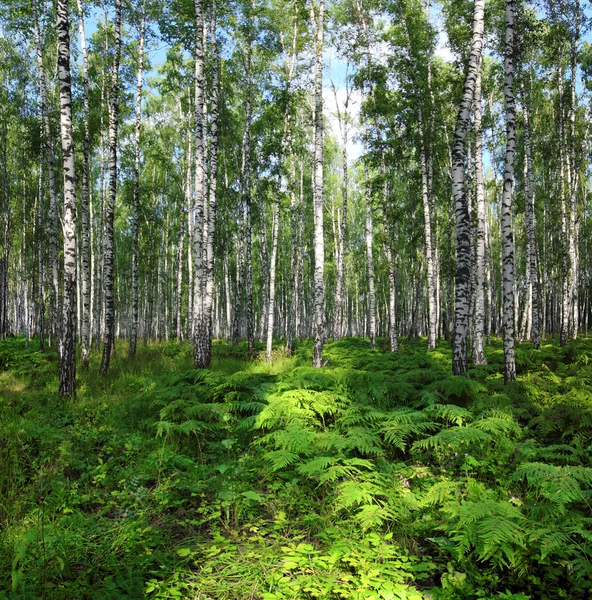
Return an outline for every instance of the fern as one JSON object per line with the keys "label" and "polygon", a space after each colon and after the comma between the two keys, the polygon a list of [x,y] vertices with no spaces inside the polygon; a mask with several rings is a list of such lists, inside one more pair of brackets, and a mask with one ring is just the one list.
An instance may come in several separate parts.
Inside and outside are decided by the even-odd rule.
{"label": "fern", "polygon": [[491,441],[491,436],[487,433],[470,425],[465,427],[454,427],[449,429],[445,429],[434,435],[424,439],[416,441],[413,445],[412,449],[435,450],[460,451],[464,452],[464,448],[475,444],[482,444]]}
{"label": "fern", "polygon": [[437,418],[456,425],[461,426],[473,418],[471,413],[466,409],[456,405],[435,404],[426,408],[425,411],[431,418]]}
{"label": "fern", "polygon": [[434,430],[437,426],[428,419],[425,412],[402,408],[395,412],[390,414],[388,419],[381,428],[381,432],[386,443],[404,451],[407,447],[411,438],[425,433]]}
{"label": "fern", "polygon": [[586,500],[584,489],[588,495],[592,483],[592,468],[568,466],[558,466],[534,462],[521,464],[512,477],[513,482],[523,480],[528,484],[529,488],[535,491],[535,497],[539,500],[544,499],[562,507],[573,502]]}
{"label": "fern", "polygon": [[525,519],[518,508],[507,502],[500,502],[489,498],[479,501],[464,501],[461,505],[452,504],[444,507],[443,511],[448,517],[447,527],[452,540],[457,543],[457,555],[462,556],[473,550],[481,561],[491,559],[505,566],[509,566],[516,563],[516,550],[525,547],[524,523]]}

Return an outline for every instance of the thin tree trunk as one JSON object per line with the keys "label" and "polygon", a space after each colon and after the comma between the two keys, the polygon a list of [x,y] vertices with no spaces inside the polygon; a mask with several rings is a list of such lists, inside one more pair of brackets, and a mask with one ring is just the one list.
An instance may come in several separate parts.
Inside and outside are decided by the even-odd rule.
{"label": "thin tree trunk", "polygon": [[368,319],[370,344],[371,348],[375,348],[376,338],[376,311],[374,266],[372,242],[373,234],[373,223],[371,203],[371,196],[368,164],[367,159],[364,163],[365,183],[365,236],[367,263],[368,285]]}
{"label": "thin tree trunk", "polygon": [[58,217],[57,196],[55,180],[55,163],[53,139],[49,121],[46,77],[43,62],[43,53],[39,27],[39,17],[37,11],[37,0],[32,0],[34,31],[34,36],[36,48],[41,115],[43,126],[43,140],[42,151],[47,164],[50,201],[49,258],[51,278],[50,286],[49,317],[49,324],[50,346],[52,336],[56,340],[59,332],[58,319],[58,265],[57,250],[58,228]]}
{"label": "thin tree trunk", "polygon": [[114,216],[117,191],[117,152],[119,105],[119,67],[121,51],[121,19],[122,11],[121,0],[115,0],[115,49],[112,74],[112,85],[110,95],[109,128],[109,194],[105,214],[104,239],[104,266],[103,270],[104,286],[105,321],[105,336],[100,374],[104,376],[108,373],[111,355],[114,345],[115,308],[114,300]]}
{"label": "thin tree trunk", "polygon": [[90,255],[89,232],[90,228],[89,221],[90,167],[90,156],[91,152],[89,123],[90,117],[88,59],[86,44],[84,17],[81,0],[77,0],[77,5],[79,25],[79,33],[82,56],[83,100],[83,116],[84,130],[83,153],[82,183],[81,192],[81,229],[82,237],[81,260],[81,285],[82,307],[81,342],[81,364],[84,369],[88,367],[90,341],[91,295]]}
{"label": "thin tree trunk", "polygon": [[468,72],[465,80],[462,99],[456,123],[452,153],[452,193],[454,201],[456,251],[455,308],[452,371],[454,375],[463,375],[467,369],[467,337],[469,325],[470,295],[470,253],[471,246],[470,225],[465,184],[465,143],[470,117],[471,106],[474,98],[475,86],[480,66],[483,41],[484,17],[484,0],[475,0],[472,43]]}
{"label": "thin tree trunk", "polygon": [[58,0],[57,7],[58,61],[58,78],[60,90],[60,110],[61,138],[63,162],[64,193],[63,219],[64,261],[63,315],[60,366],[60,379],[59,392],[60,396],[75,396],[76,392],[76,270],[76,193],[74,148],[72,130],[72,104],[70,62],[70,48],[68,0]]}
{"label": "thin tree trunk", "polygon": [[211,119],[210,140],[210,157],[209,161],[210,167],[209,206],[207,227],[206,272],[204,308],[204,317],[207,329],[207,338],[204,361],[206,367],[210,366],[212,355],[212,315],[214,280],[214,238],[217,209],[217,199],[216,195],[217,185],[218,149],[218,55],[216,33],[216,4],[213,0],[210,9],[210,31],[211,47],[210,51],[213,58],[212,71],[212,88],[210,96],[210,115]]}
{"label": "thin tree trunk", "polygon": [[526,224],[529,252],[529,262],[527,266],[530,274],[531,296],[531,336],[535,349],[540,349],[540,324],[539,291],[537,259],[535,202],[535,188],[532,158],[532,144],[530,122],[530,100],[524,91],[524,139],[526,172],[525,183],[527,183],[526,190]]}
{"label": "thin tree trunk", "polygon": [[336,271],[335,300],[335,312],[333,332],[333,337],[338,340],[345,334],[344,321],[346,310],[346,298],[344,280],[345,242],[347,227],[348,201],[348,154],[347,150],[348,138],[348,129],[349,105],[351,93],[348,83],[347,64],[345,78],[346,92],[343,115],[340,108],[336,88],[333,84],[333,89],[337,111],[338,121],[341,136],[342,154],[342,206],[338,240]]}
{"label": "thin tree trunk", "polygon": [[513,85],[514,69],[513,65],[514,43],[514,0],[506,0],[506,21],[504,75],[504,87],[506,118],[506,150],[502,202],[502,213],[501,217],[503,252],[503,280],[502,284],[503,298],[503,331],[505,366],[504,377],[506,382],[514,381],[516,377],[516,371],[514,351],[514,247],[512,229],[512,212],[514,169],[514,160],[516,139],[515,130],[515,103]]}
{"label": "thin tree trunk", "polygon": [[280,198],[284,191],[284,186],[285,177],[283,171],[283,164],[287,149],[291,147],[290,114],[291,103],[290,98],[293,69],[296,55],[297,31],[297,20],[294,16],[294,24],[292,40],[291,54],[288,58],[284,47],[284,53],[286,65],[286,87],[285,91],[286,101],[284,116],[283,132],[279,160],[279,168],[276,187],[276,200],[274,209],[272,233],[272,249],[269,282],[269,292],[268,315],[266,349],[266,361],[270,363],[272,349],[274,320],[276,275],[279,231]]}
{"label": "thin tree trunk", "polygon": [[483,175],[482,144],[481,83],[482,66],[480,62],[475,83],[474,114],[474,123],[476,140],[475,147],[475,173],[477,220],[476,253],[475,317],[472,362],[477,365],[486,365],[484,350],[485,308],[485,270],[486,214],[485,193]]}
{"label": "thin tree trunk", "polygon": [[204,245],[205,199],[205,150],[204,143],[205,133],[204,110],[204,96],[205,86],[203,36],[204,18],[202,0],[194,0],[196,30],[194,54],[195,65],[194,82],[195,87],[194,108],[194,141],[195,163],[195,220],[193,224],[193,260],[194,266],[193,299],[193,314],[194,330],[193,335],[194,351],[193,355],[195,368],[206,368],[208,364],[207,359],[209,343],[203,301],[203,296],[205,279],[204,274]]}
{"label": "thin tree trunk", "polygon": [[315,41],[314,86],[314,160],[313,189],[314,221],[314,335],[313,366],[319,368],[323,365],[323,341],[325,337],[325,316],[324,255],[323,206],[324,195],[323,184],[323,107],[322,84],[324,31],[324,0],[318,0],[318,15],[315,9],[315,0],[310,0],[310,11]]}
{"label": "thin tree trunk", "polygon": [[145,0],[142,4],[140,26],[140,32],[138,44],[138,59],[135,124],[135,149],[133,179],[134,190],[133,195],[132,240],[132,263],[131,304],[131,329],[130,336],[129,357],[133,359],[136,355],[138,331],[139,307],[139,276],[138,271],[139,249],[139,222],[140,200],[140,174],[141,140],[142,98],[145,30]]}

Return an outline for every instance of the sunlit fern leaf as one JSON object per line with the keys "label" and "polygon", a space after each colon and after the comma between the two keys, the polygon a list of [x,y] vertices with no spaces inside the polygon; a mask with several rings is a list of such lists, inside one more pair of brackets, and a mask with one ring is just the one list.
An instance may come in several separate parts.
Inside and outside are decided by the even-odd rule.
{"label": "sunlit fern leaf", "polygon": [[358,523],[359,523],[363,530],[366,530],[381,526],[386,521],[392,520],[392,513],[386,508],[378,504],[364,504],[356,511],[355,518]]}
{"label": "sunlit fern leaf", "polygon": [[364,478],[365,473],[371,472],[374,470],[374,466],[372,462],[364,459],[357,459],[344,459],[325,470],[320,476],[320,482],[325,483],[329,481],[333,482],[347,477],[351,478],[355,477],[360,478]]}
{"label": "sunlit fern leaf", "polygon": [[445,429],[434,435],[424,439],[416,441],[413,445],[413,449],[435,450],[446,449],[452,452],[457,451],[464,451],[465,447],[475,444],[485,443],[491,441],[491,435],[473,427],[468,426],[466,427],[454,427],[449,429]]}
{"label": "sunlit fern leaf", "polygon": [[383,491],[381,487],[374,483],[367,481],[346,480],[337,486],[337,491],[336,506],[338,509],[347,508],[358,505],[363,505],[372,504],[377,496],[383,495]]}
{"label": "sunlit fern leaf", "polygon": [[339,459],[335,457],[325,456],[317,456],[301,464],[296,469],[297,472],[308,477],[319,477],[324,473],[326,473],[329,467],[335,465]]}
{"label": "sunlit fern leaf", "polygon": [[279,429],[271,432],[259,440],[258,444],[263,446],[272,447],[300,455],[308,456],[314,453],[316,449],[314,444],[315,432],[307,427],[303,422],[295,419],[289,422],[287,426],[283,429]]}
{"label": "sunlit fern leaf", "polygon": [[380,430],[386,443],[399,449],[404,451],[413,436],[424,434],[437,428],[433,422],[429,421],[427,415],[422,411],[418,411],[402,408],[390,414],[388,420],[385,422]]}
{"label": "sunlit fern leaf", "polygon": [[460,426],[465,423],[473,420],[473,416],[471,412],[464,408],[453,404],[435,404],[427,407],[424,411],[431,419],[440,419],[453,424]]}
{"label": "sunlit fern leaf", "polygon": [[340,432],[333,429],[319,432],[315,436],[315,445],[320,451],[325,452],[332,451],[336,453],[340,453],[349,447],[349,442],[341,432]]}
{"label": "sunlit fern leaf", "polygon": [[511,417],[491,416],[476,420],[472,425],[475,428],[492,435],[495,440],[505,436],[511,436],[514,438],[519,438],[522,432],[520,426]]}
{"label": "sunlit fern leaf", "polygon": [[299,456],[297,453],[287,451],[282,449],[283,450],[279,450],[268,452],[264,455],[265,460],[267,460],[271,465],[272,471],[277,471],[281,470],[290,465],[298,460]]}
{"label": "sunlit fern leaf", "polygon": [[480,383],[474,380],[462,377],[447,377],[449,378],[439,380],[427,386],[428,390],[439,394],[444,399],[451,402],[467,402],[473,400],[477,397],[478,393],[486,391],[486,388]]}
{"label": "sunlit fern leaf", "polygon": [[372,406],[356,403],[348,406],[338,415],[335,422],[338,427],[342,428],[346,428],[354,426],[372,425],[381,422],[389,413],[380,410]]}
{"label": "sunlit fern leaf", "polygon": [[347,449],[352,450],[356,450],[363,454],[377,456],[383,454],[380,438],[369,429],[361,427],[354,427],[347,430],[346,437]]}
{"label": "sunlit fern leaf", "polygon": [[569,466],[559,466],[535,462],[525,463],[519,466],[512,477],[513,481],[523,480],[537,492],[537,496],[558,505],[564,505],[574,502],[581,502],[585,499],[583,486],[589,490],[592,485],[592,468]]}
{"label": "sunlit fern leaf", "polygon": [[442,510],[447,515],[446,528],[450,536],[458,545],[458,551],[461,556],[474,549],[479,559],[484,560],[493,559],[497,562],[507,566],[515,563],[515,553],[517,549],[525,546],[525,518],[518,508],[508,502],[498,501],[488,498],[478,502],[465,501],[460,504],[452,503],[445,506]]}
{"label": "sunlit fern leaf", "polygon": [[461,486],[460,482],[450,481],[440,481],[432,486],[422,494],[421,501],[421,505],[428,507],[438,505],[442,505],[444,502],[449,500],[458,493]]}

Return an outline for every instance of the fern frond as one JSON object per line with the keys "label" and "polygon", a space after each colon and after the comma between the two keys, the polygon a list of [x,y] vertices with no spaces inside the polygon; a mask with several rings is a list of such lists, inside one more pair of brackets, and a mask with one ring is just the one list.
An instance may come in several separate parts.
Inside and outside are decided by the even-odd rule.
{"label": "fern frond", "polygon": [[416,441],[413,445],[412,449],[434,450],[445,449],[452,451],[464,451],[464,447],[472,445],[489,442],[492,438],[489,434],[474,427],[468,426],[466,427],[454,427],[449,429],[445,429],[434,435],[424,439]]}
{"label": "fern frond", "polygon": [[434,404],[424,409],[424,412],[432,418],[437,418],[456,425],[461,426],[465,423],[472,420],[473,418],[472,414],[466,409],[453,404],[443,405],[445,404]]}

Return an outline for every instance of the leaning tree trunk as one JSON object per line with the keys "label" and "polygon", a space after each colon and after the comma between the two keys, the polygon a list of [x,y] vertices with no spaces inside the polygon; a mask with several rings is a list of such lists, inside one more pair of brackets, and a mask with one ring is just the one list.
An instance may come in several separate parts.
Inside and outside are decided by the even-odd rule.
{"label": "leaning tree trunk", "polygon": [[476,270],[475,315],[472,362],[477,365],[482,365],[486,364],[484,349],[485,312],[485,264],[486,210],[483,174],[482,145],[483,136],[481,106],[481,75],[482,69],[480,64],[478,69],[475,87],[474,124],[476,141],[475,146],[475,173],[477,217]]}
{"label": "leaning tree trunk", "polygon": [[464,85],[463,94],[457,118],[452,149],[452,192],[454,204],[456,252],[455,301],[455,312],[452,369],[454,375],[463,375],[467,369],[467,336],[469,325],[470,299],[470,280],[471,266],[470,262],[471,248],[470,222],[465,185],[465,140],[467,133],[477,77],[480,66],[483,42],[484,18],[484,0],[475,0],[472,43],[468,70]]}
{"label": "leaning tree trunk", "polygon": [[35,44],[36,48],[41,117],[43,125],[43,141],[42,150],[48,169],[48,183],[50,199],[49,259],[51,276],[49,306],[49,336],[57,337],[59,331],[57,305],[58,307],[58,260],[57,255],[58,221],[57,194],[55,180],[55,164],[53,140],[49,121],[46,77],[43,62],[43,56],[36,0],[32,1]]}
{"label": "leaning tree trunk", "polygon": [[90,159],[91,153],[89,124],[90,116],[88,59],[85,34],[84,17],[81,0],[77,0],[77,4],[79,23],[79,32],[82,57],[83,99],[83,115],[84,131],[81,200],[81,221],[82,245],[81,249],[82,309],[81,342],[81,364],[84,369],[88,367],[90,340],[91,298],[90,246],[89,241],[90,230],[89,219],[90,171]]}
{"label": "leaning tree trunk", "polygon": [[324,23],[324,0],[318,0],[318,16],[315,9],[314,0],[311,0],[310,8],[311,18],[315,40],[314,93],[314,158],[313,181],[314,229],[314,332],[313,366],[319,368],[323,365],[323,343],[325,336],[325,321],[324,306],[325,302],[324,269],[324,251],[323,206],[324,195],[323,186],[323,110],[322,81],[323,59]]}
{"label": "leaning tree trunk", "polygon": [[145,27],[145,0],[142,7],[138,48],[138,63],[135,122],[135,138],[134,177],[132,233],[132,273],[131,296],[131,323],[129,357],[133,359],[136,354],[138,330],[139,308],[139,296],[138,289],[139,225],[140,197],[140,185],[141,129],[143,74]]}
{"label": "leaning tree trunk", "polygon": [[109,369],[111,353],[114,346],[115,322],[114,289],[114,216],[117,191],[117,151],[119,104],[119,67],[121,51],[121,21],[122,11],[121,0],[115,0],[115,50],[112,71],[112,85],[110,95],[109,128],[109,195],[105,211],[104,232],[104,265],[103,269],[104,287],[105,335],[100,373],[102,375],[106,375]]}
{"label": "leaning tree trunk", "polygon": [[58,61],[58,76],[60,92],[60,115],[64,186],[63,226],[64,276],[63,301],[63,315],[60,366],[60,379],[59,392],[60,396],[74,396],[76,392],[76,262],[76,207],[75,162],[72,128],[72,104],[70,62],[70,49],[68,0],[58,0],[57,7]]}
{"label": "leaning tree trunk", "polygon": [[516,380],[516,371],[514,351],[514,247],[512,229],[512,211],[515,146],[516,142],[515,125],[515,102],[513,86],[514,69],[513,65],[514,43],[514,0],[506,0],[506,24],[504,70],[504,87],[506,118],[506,150],[503,187],[501,224],[502,230],[503,256],[502,290],[503,306],[503,334],[505,363],[504,378],[506,382]]}

